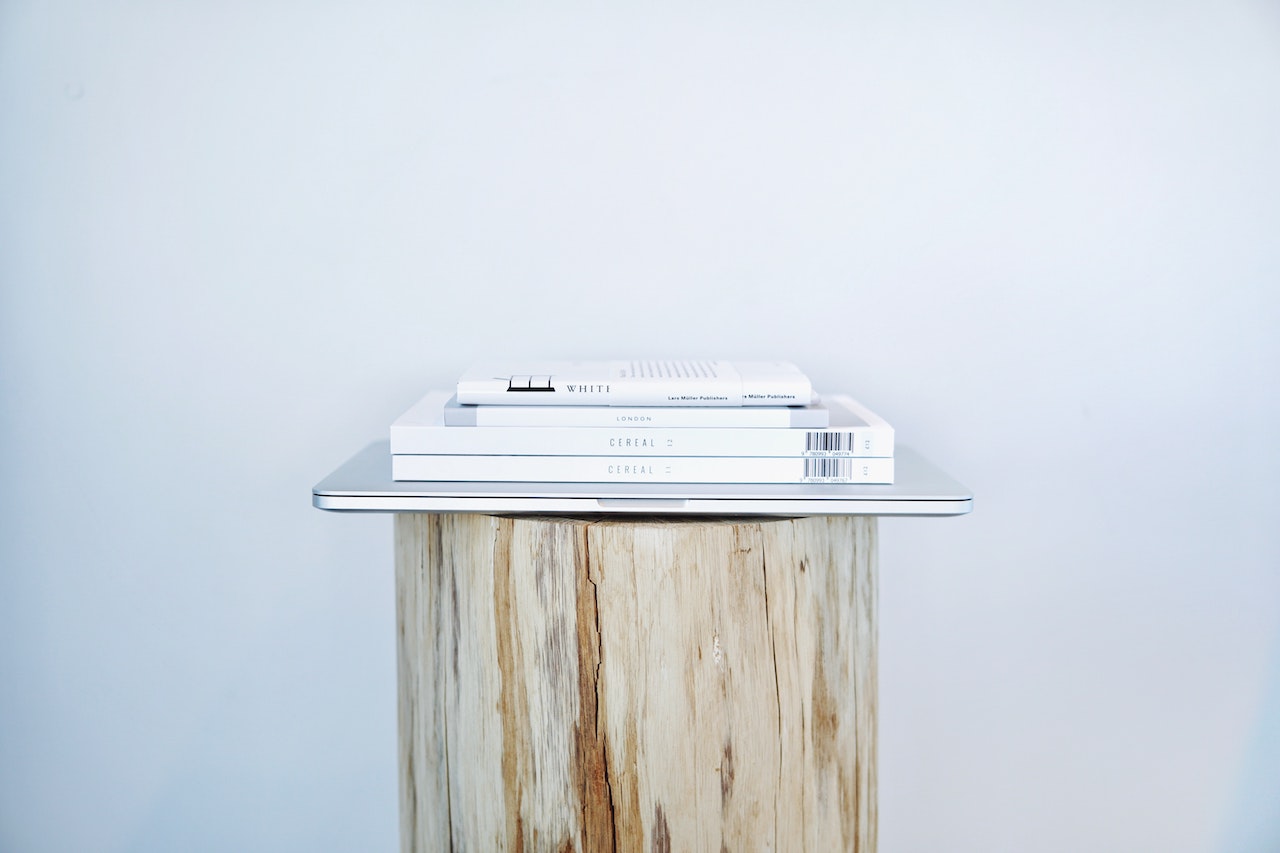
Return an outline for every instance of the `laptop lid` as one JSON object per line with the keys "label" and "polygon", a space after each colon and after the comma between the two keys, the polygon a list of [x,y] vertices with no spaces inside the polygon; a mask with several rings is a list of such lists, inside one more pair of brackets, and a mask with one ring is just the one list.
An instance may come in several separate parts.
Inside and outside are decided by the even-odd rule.
{"label": "laptop lid", "polygon": [[367,446],[313,488],[313,505],[324,510],[362,512],[437,512],[714,515],[843,515],[950,516],[970,513],[973,499],[970,491],[910,448],[899,445],[895,453],[895,482],[891,485],[800,484],[519,483],[392,481],[389,441],[380,441]]}

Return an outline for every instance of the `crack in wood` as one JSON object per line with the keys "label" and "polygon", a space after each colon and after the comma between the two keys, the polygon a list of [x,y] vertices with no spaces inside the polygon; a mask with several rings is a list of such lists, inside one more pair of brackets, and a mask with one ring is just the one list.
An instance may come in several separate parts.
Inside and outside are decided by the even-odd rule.
{"label": "crack in wood", "polygon": [[[602,777],[605,793],[605,802],[608,810],[609,836],[611,840],[611,850],[616,851],[618,847],[616,808],[610,771],[607,733],[600,694],[601,674],[604,656],[603,636],[600,615],[599,583],[592,577],[592,553],[590,547],[590,537],[591,525],[585,525],[581,535],[582,565],[586,580],[591,586],[594,621],[596,659],[592,682],[594,701],[594,736],[598,746]],[[584,843],[591,843],[587,836],[588,820],[584,818]],[[584,796],[584,809],[587,800]],[[584,773],[584,785],[587,780]]]}
{"label": "crack in wood", "polygon": [[768,586],[769,582],[767,550],[762,548],[761,559],[762,593],[765,612],[765,627],[768,632],[775,691],[775,704],[777,716],[777,783],[774,788],[775,792],[773,807],[774,818],[773,823],[774,837],[773,850],[778,849],[777,792],[783,789],[783,717],[774,626],[770,610]]}

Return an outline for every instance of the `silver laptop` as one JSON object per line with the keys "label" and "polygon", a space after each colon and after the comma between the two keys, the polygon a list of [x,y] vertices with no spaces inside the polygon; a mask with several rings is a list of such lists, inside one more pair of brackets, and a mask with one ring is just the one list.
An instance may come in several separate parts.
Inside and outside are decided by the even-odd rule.
{"label": "silver laptop", "polygon": [[714,515],[771,515],[775,516],[844,515],[954,516],[971,512],[973,498],[969,490],[909,448],[898,445],[895,454],[895,483],[889,485],[799,484],[734,484],[425,482],[392,480],[389,441],[371,443],[313,488],[313,505],[324,510],[379,512],[431,512]]}

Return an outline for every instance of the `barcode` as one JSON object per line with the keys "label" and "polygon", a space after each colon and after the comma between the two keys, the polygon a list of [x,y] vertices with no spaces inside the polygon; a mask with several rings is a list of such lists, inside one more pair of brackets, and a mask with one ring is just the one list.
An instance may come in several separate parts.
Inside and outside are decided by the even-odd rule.
{"label": "barcode", "polygon": [[832,478],[847,479],[853,476],[854,459],[846,458],[805,458],[804,463],[804,478]]}
{"label": "barcode", "polygon": [[854,448],[855,436],[854,432],[806,432],[805,452],[842,453],[851,453]]}

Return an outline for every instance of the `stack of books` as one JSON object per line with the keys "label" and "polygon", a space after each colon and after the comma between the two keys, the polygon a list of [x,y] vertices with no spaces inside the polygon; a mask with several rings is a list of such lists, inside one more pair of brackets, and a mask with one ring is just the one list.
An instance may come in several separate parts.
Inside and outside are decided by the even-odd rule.
{"label": "stack of books", "polygon": [[391,426],[392,471],[394,480],[447,482],[688,483],[712,484],[807,483],[892,484],[894,475],[894,431],[888,423],[845,394],[816,396],[807,377],[793,365],[779,362],[670,361],[613,362],[480,365],[463,374],[454,390],[431,392]]}

